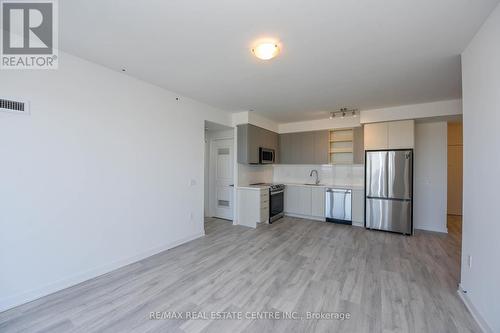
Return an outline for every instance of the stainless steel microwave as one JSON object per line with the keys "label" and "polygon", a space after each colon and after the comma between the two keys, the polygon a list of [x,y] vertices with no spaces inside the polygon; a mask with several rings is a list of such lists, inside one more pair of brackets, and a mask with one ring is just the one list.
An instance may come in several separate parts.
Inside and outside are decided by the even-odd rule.
{"label": "stainless steel microwave", "polygon": [[259,150],[259,164],[273,164],[275,161],[275,150],[273,149],[269,149],[260,147]]}

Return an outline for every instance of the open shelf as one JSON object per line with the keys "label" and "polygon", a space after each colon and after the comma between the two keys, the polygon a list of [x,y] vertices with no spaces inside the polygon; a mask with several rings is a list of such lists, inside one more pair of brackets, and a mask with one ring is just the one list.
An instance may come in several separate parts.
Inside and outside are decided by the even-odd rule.
{"label": "open shelf", "polygon": [[339,130],[334,130],[330,132],[330,141],[333,142],[352,142],[353,140],[353,130],[351,129],[341,129]]}
{"label": "open shelf", "polygon": [[334,153],[330,155],[330,163],[335,164],[352,164],[353,162],[353,154],[351,153]]}
{"label": "open shelf", "polygon": [[353,129],[340,129],[338,130],[331,130],[330,132],[329,159],[331,164],[353,164]]}
{"label": "open shelf", "polygon": [[330,151],[330,153],[353,153],[352,147],[348,147],[344,148],[340,147],[342,148],[332,148]]}
{"label": "open shelf", "polygon": [[350,139],[341,139],[343,140],[337,139],[332,139],[330,140],[331,144],[333,142],[351,142],[354,140]]}

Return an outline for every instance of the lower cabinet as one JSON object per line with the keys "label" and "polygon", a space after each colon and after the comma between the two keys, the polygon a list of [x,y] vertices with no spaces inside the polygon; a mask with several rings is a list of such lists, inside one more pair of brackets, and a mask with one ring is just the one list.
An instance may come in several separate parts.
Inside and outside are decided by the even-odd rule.
{"label": "lower cabinet", "polygon": [[327,190],[323,187],[312,187],[311,190],[311,215],[314,217],[318,217],[325,218],[325,190]]}
{"label": "lower cabinet", "polygon": [[[325,220],[325,192],[326,188],[322,187],[291,185],[286,185],[285,192],[284,212],[289,215],[320,220]],[[364,190],[360,189],[354,189],[352,192],[352,224],[358,226],[364,226]]]}
{"label": "lower cabinet", "polygon": [[284,205],[284,209],[285,213],[296,214],[300,214],[301,210],[299,206],[300,199],[299,198],[301,191],[302,187],[296,186],[286,185],[285,190],[284,201],[285,201]]}
{"label": "lower cabinet", "polygon": [[355,225],[360,226],[364,226],[364,190],[353,190],[352,193],[352,224]]}
{"label": "lower cabinet", "polygon": [[285,199],[284,210],[287,214],[320,219],[324,219],[325,217],[324,211],[325,199],[325,188],[321,187],[304,186],[296,185],[287,185],[285,191]]}
{"label": "lower cabinet", "polygon": [[242,187],[244,188],[237,188],[237,220],[238,224],[250,227],[256,228],[257,223],[263,223],[268,222],[269,216],[269,191],[267,188],[259,189],[251,189]]}

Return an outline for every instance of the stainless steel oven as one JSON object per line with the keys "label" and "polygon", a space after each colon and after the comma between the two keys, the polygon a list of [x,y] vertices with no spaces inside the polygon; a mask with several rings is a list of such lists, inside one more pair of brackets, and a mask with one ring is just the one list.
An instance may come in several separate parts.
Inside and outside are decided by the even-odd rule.
{"label": "stainless steel oven", "polygon": [[273,164],[275,161],[275,151],[274,149],[270,149],[261,147],[259,149],[259,163],[262,164]]}
{"label": "stainless steel oven", "polygon": [[274,184],[270,186],[270,205],[269,210],[270,214],[269,221],[270,224],[284,216],[284,193],[285,185],[279,184]]}

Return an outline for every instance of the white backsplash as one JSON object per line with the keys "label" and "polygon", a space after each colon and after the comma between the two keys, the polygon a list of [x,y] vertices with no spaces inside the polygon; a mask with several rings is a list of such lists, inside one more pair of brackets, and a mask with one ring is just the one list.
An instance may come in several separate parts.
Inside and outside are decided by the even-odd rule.
{"label": "white backsplash", "polygon": [[314,177],[310,177],[310,172],[314,169],[318,171],[321,184],[342,185],[364,186],[364,165],[273,165],[273,183],[310,183],[314,182]]}
{"label": "white backsplash", "polygon": [[238,186],[244,186],[255,183],[271,183],[273,180],[273,166],[269,165],[253,165],[239,164],[238,162]]}

